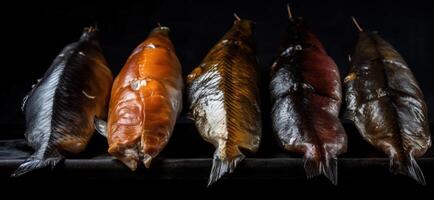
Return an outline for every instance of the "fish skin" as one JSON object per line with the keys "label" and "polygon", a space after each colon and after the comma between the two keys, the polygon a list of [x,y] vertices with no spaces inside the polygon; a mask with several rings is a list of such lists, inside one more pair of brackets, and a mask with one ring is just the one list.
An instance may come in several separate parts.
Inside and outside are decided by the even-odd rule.
{"label": "fish skin", "polygon": [[65,153],[77,154],[85,149],[94,131],[93,121],[94,117],[103,118],[107,115],[106,111],[112,80],[113,80],[111,72],[107,65],[98,42],[97,30],[91,27],[84,30],[79,41],[73,43],[66,46],[55,59],[51,66],[25,98],[22,107],[26,120],[26,127],[25,136],[27,143],[36,151],[23,163],[19,167],[12,176],[19,176],[36,169],[44,167],[49,165],[53,167],[63,159]]}
{"label": "fish skin", "polygon": [[182,96],[183,82],[180,62],[176,56],[174,47],[170,40],[168,27],[157,27],[150,34],[145,41],[136,47],[119,74],[116,78],[113,85],[109,109],[108,130],[109,153],[115,156],[132,170],[136,170],[139,161],[143,162],[148,169],[151,162],[167,144],[171,136],[178,116],[182,109]]}
{"label": "fish skin", "polygon": [[342,98],[340,75],[337,67],[333,60],[328,56],[318,38],[306,28],[302,19],[296,19],[290,19],[288,28],[279,57],[272,66],[270,88],[272,107],[271,117],[273,130],[277,135],[281,144],[286,150],[304,155],[304,165],[308,178],[321,174],[329,178],[333,184],[337,184],[337,155],[346,152],[347,144],[347,136],[338,117]]}
{"label": "fish skin", "polygon": [[395,49],[375,32],[361,31],[352,58],[350,71],[345,80],[347,111],[347,117],[353,121],[359,132],[366,141],[389,156],[390,160],[390,171],[396,174],[399,173],[409,176],[421,184],[426,185],[425,179],[421,170],[414,159],[423,155],[431,145],[431,140],[429,126],[429,122],[427,116],[427,107],[421,90],[416,80],[407,64]]}
{"label": "fish skin", "polygon": [[193,70],[187,78],[190,109],[197,128],[204,140],[214,145],[216,149],[213,158],[213,164],[208,183],[208,187],[228,172],[233,172],[237,164],[243,160],[245,156],[240,152],[240,148],[254,152],[259,148],[262,127],[261,123],[257,68],[257,63],[255,55],[254,42],[252,37],[253,27],[253,22],[248,20],[241,19],[235,21],[232,27],[210,51],[198,67]]}

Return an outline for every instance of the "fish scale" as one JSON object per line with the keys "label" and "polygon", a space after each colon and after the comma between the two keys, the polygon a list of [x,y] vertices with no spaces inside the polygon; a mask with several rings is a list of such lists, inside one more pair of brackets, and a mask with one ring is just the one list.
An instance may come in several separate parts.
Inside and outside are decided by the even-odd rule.
{"label": "fish scale", "polygon": [[353,17],[356,26],[360,29],[358,39],[352,58],[350,71],[345,80],[347,111],[346,115],[348,119],[352,120],[360,133],[365,140],[388,155],[390,159],[390,172],[407,175],[422,184],[426,184],[424,176],[415,159],[423,155],[431,145],[431,141],[427,111],[427,107],[422,92],[419,87],[416,80],[407,64],[395,49],[375,32],[363,31]]}
{"label": "fish scale", "polygon": [[[35,149],[35,153],[21,164],[12,176],[19,176],[31,171],[47,166],[53,167],[64,158],[64,154],[70,153],[75,154],[79,153],[85,149],[94,131],[93,123],[96,117],[103,118],[106,116],[106,110],[112,79],[111,73],[107,66],[97,39],[97,30],[91,27],[84,30],[80,40],[65,47],[56,58],[41,80],[37,83],[26,97],[22,107],[26,118],[26,130],[25,134],[27,143]],[[91,93],[94,98],[90,98],[83,93]]]}
{"label": "fish scale", "polygon": [[181,72],[181,66],[175,52],[173,45],[170,40],[168,28],[159,26],[153,29],[145,41],[135,48],[117,77],[113,85],[107,126],[103,125],[100,132],[107,133],[109,146],[108,152],[119,159],[128,167],[132,170],[136,170],[139,161],[143,162],[145,167],[149,168],[152,160],[159,154],[168,142],[172,134],[176,119],[180,113],[182,108],[182,94],[183,84]]}
{"label": "fish scale", "polygon": [[208,185],[211,185],[225,174],[233,172],[238,163],[242,161],[245,157],[240,150],[242,149],[254,152],[258,149],[262,130],[259,102],[258,76],[256,71],[257,67],[252,36],[253,26],[253,22],[248,20],[241,19],[237,19],[232,27],[214,47],[210,51],[203,60],[201,64],[188,75],[187,80],[189,86],[188,93],[190,105],[190,109],[197,128],[203,139],[214,145],[216,149],[213,158],[213,164],[209,178]]}
{"label": "fish scale", "polygon": [[302,18],[293,18],[289,12],[290,16],[288,28],[279,56],[272,66],[270,87],[272,107],[271,118],[273,131],[279,139],[280,143],[286,150],[304,155],[304,167],[308,178],[323,174],[334,184],[337,184],[337,156],[347,150],[347,136],[338,117],[341,103],[341,86],[339,73],[336,64],[327,54],[317,37],[307,28]]}

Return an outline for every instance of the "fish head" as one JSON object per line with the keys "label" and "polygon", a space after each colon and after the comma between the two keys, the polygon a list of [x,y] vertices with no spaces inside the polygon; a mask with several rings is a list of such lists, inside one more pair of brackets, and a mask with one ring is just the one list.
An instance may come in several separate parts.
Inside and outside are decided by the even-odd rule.
{"label": "fish head", "polygon": [[255,22],[250,20],[237,18],[237,20],[235,20],[233,25],[231,29],[223,36],[218,44],[230,45],[234,44],[247,50],[255,51],[255,43],[252,36],[253,36],[254,26],[255,26]]}
{"label": "fish head", "polygon": [[360,31],[358,35],[358,40],[352,55],[351,56],[351,61],[352,65],[362,65],[360,64],[366,63],[366,61],[374,60],[380,58],[376,47],[375,38],[379,37],[377,32],[373,31]]}
{"label": "fish head", "polygon": [[296,18],[291,18],[288,22],[284,39],[282,42],[281,50],[282,48],[282,50],[290,46],[302,45],[303,36],[305,36],[307,32],[307,29],[304,21],[303,18],[298,17]]}
{"label": "fish head", "polygon": [[234,28],[238,29],[241,32],[248,36],[252,35],[255,26],[255,22],[251,20],[243,19],[239,19],[241,20],[235,20],[234,23]]}
{"label": "fish head", "polygon": [[157,34],[162,35],[168,37],[169,37],[170,32],[170,28],[166,26],[161,26],[159,23],[158,26],[153,29],[150,33],[149,36],[155,35]]}
{"label": "fish head", "polygon": [[91,26],[89,27],[85,27],[83,30],[82,34],[80,38],[80,40],[97,40],[98,36],[98,29],[95,25],[95,27]]}
{"label": "fish head", "polygon": [[153,29],[149,34],[146,40],[138,46],[135,50],[135,52],[139,52],[144,50],[145,49],[165,49],[165,51],[173,56],[175,56],[174,51],[175,53],[175,49],[170,39],[170,29],[167,27],[159,25],[159,26]]}

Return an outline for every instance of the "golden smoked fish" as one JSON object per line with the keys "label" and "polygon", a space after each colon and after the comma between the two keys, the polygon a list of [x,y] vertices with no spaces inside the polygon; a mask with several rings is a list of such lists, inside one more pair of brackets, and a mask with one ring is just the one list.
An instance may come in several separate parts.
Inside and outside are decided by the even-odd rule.
{"label": "golden smoked fish", "polygon": [[245,156],[240,152],[240,148],[254,152],[259,148],[261,133],[261,120],[259,102],[259,94],[257,72],[257,63],[255,55],[254,42],[252,37],[253,27],[253,22],[248,20],[240,19],[237,17],[232,27],[214,47],[209,52],[198,67],[194,69],[187,79],[190,108],[197,128],[203,138],[214,145],[216,149],[213,160],[213,164],[208,183],[209,186],[216,181],[226,173],[234,170],[236,166]]}

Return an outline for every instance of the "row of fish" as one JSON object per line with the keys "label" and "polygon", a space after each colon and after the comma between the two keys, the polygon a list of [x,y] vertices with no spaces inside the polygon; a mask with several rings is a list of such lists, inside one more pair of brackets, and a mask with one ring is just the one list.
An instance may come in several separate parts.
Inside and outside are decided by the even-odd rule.
{"label": "row of fish", "polygon": [[[181,66],[169,37],[169,28],[159,26],[152,30],[147,39],[135,49],[114,81],[100,48],[95,27],[85,29],[79,41],[66,46],[56,58],[44,76],[24,99],[22,108],[26,118],[26,139],[29,145],[35,149],[35,153],[22,163],[12,176],[19,176],[33,170],[48,166],[53,167],[69,154],[77,154],[85,149],[95,129],[107,138],[109,146],[108,152],[134,171],[141,161],[147,168],[169,141],[177,118],[182,108],[183,79]],[[269,86],[272,106],[271,116],[272,128],[284,149],[304,155],[304,168],[308,177],[323,174],[337,185],[337,156],[347,150],[347,136],[339,118],[340,107],[343,98],[338,67],[328,55],[319,40],[307,27],[301,18],[293,18],[288,7],[289,25],[278,56],[271,68],[271,81]],[[347,117],[353,121],[363,138],[390,157],[390,171],[405,174],[425,185],[425,179],[414,158],[422,156],[431,145],[427,108],[421,90],[407,65],[396,50],[375,32],[364,31],[356,24],[360,31],[358,41],[351,59],[351,69],[344,82]],[[227,173],[233,172],[236,166],[245,158],[241,150],[255,152],[259,147],[262,133],[258,71],[253,34],[254,22],[242,19],[235,15],[236,19],[232,27],[209,52],[200,64],[187,76],[187,91],[191,115],[201,136],[216,147],[208,185],[210,185]]]}

